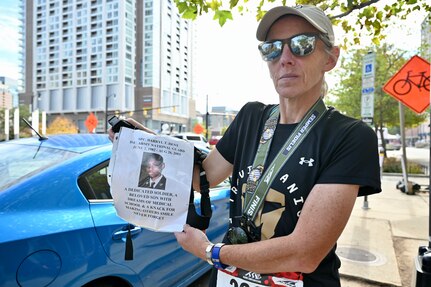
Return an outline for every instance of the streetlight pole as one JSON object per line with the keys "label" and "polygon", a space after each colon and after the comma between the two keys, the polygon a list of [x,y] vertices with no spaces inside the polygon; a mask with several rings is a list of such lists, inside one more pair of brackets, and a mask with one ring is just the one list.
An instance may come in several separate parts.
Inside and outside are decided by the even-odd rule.
{"label": "streetlight pole", "polygon": [[108,129],[108,104],[109,98],[113,96],[115,99],[116,95],[114,92],[113,94],[109,95],[107,93],[105,104],[105,133]]}
{"label": "streetlight pole", "polygon": [[208,123],[209,119],[208,104],[208,93],[206,96],[206,138],[208,141]]}

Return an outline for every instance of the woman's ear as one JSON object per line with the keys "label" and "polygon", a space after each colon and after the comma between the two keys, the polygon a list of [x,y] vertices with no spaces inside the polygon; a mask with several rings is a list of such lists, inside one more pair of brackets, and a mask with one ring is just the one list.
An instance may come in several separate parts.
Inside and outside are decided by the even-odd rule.
{"label": "woman's ear", "polygon": [[328,59],[325,65],[325,71],[327,72],[331,70],[336,66],[340,53],[340,49],[338,46],[334,46],[328,54]]}

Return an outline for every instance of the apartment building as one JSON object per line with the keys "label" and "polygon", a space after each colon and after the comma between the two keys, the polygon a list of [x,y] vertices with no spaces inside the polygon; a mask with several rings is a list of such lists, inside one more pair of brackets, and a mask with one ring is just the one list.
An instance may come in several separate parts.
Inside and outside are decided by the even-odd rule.
{"label": "apartment building", "polygon": [[429,61],[431,61],[431,13],[429,13],[424,19],[421,24],[421,43],[423,47],[424,48],[423,53],[424,54],[420,55]]}
{"label": "apartment building", "polygon": [[24,91],[21,95],[21,103],[31,103],[33,108],[47,113],[48,123],[60,114],[73,120],[81,131],[85,131],[85,121],[89,113],[93,112],[98,119],[97,132],[104,132],[106,128],[106,119],[115,114],[134,117],[152,128],[156,129],[166,122],[180,126],[187,125],[190,115],[194,110],[190,91],[191,87],[190,42],[192,33],[191,24],[179,17],[174,1],[130,0],[21,0],[22,18],[22,69]]}
{"label": "apartment building", "polygon": [[4,76],[0,76],[0,109],[11,109],[18,106],[18,82],[15,80]]}
{"label": "apartment building", "polygon": [[133,116],[156,131],[168,126],[176,131],[181,131],[191,126],[191,120],[196,117],[195,102],[193,91],[193,66],[192,59],[194,44],[195,31],[192,23],[181,18],[173,0],[146,0],[137,2],[137,26],[142,28],[137,30],[137,50],[136,75],[137,79],[135,99],[138,112]]}

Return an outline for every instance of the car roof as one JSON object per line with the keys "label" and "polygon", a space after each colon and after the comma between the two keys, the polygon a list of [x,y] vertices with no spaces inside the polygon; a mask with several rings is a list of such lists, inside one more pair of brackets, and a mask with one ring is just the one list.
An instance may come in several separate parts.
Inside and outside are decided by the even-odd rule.
{"label": "car roof", "polygon": [[48,139],[40,140],[36,137],[16,139],[5,142],[2,143],[7,144],[16,144],[34,146],[42,146],[44,147],[65,150],[72,152],[81,153],[97,148],[101,146],[110,145],[111,142],[106,134],[61,134],[57,135],[52,135],[48,136]]}

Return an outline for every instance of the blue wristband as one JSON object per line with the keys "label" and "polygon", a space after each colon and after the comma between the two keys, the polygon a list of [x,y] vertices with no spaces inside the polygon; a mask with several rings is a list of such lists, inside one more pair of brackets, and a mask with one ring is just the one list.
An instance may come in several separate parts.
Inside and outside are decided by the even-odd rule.
{"label": "blue wristband", "polygon": [[223,243],[218,243],[214,245],[212,249],[212,255],[211,260],[216,268],[219,269],[224,269],[229,266],[223,264],[220,260],[220,252],[221,248],[226,244]]}

